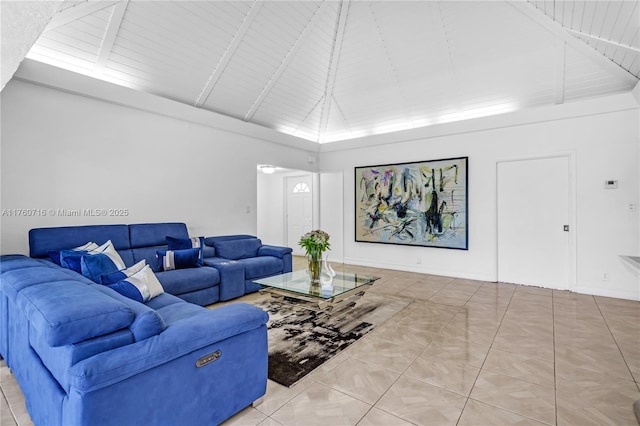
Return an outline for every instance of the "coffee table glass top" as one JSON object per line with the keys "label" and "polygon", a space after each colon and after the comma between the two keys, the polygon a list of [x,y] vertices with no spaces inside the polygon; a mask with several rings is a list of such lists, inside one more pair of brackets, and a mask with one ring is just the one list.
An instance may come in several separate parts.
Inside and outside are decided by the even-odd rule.
{"label": "coffee table glass top", "polygon": [[253,282],[268,287],[308,296],[318,297],[324,299],[331,299],[348,292],[351,292],[361,287],[369,285],[379,278],[374,276],[344,272],[338,273],[333,277],[325,276],[321,276],[321,282],[318,284],[312,284],[307,270],[299,270],[254,281]]}

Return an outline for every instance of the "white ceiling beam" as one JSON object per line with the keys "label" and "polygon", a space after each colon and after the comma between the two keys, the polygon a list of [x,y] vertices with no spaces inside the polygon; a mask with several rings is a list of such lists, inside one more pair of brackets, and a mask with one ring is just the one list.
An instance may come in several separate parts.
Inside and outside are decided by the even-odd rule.
{"label": "white ceiling beam", "polygon": [[335,81],[338,69],[339,61],[350,4],[350,0],[342,0],[339,13],[339,19],[332,49],[331,60],[328,71],[327,82],[325,89],[324,100],[318,135],[318,142],[324,142],[331,106]]}
{"label": "white ceiling beam", "polygon": [[564,103],[565,91],[565,70],[566,48],[566,43],[563,41],[558,41],[555,62],[555,104],[560,104]]}
{"label": "white ceiling beam", "polygon": [[219,80],[227,66],[243,39],[246,33],[259,13],[259,11],[263,4],[263,0],[256,0],[247,14],[231,42],[225,51],[225,52],[216,66],[195,102],[193,106],[201,107],[207,100],[213,89]]}
{"label": "white ceiling beam", "polygon": [[254,102],[249,110],[244,117],[244,121],[250,121],[254,115],[266,98],[269,93],[291,61],[300,47],[308,37],[322,16],[324,10],[327,6],[327,2],[323,2],[314,14],[298,37],[293,45],[289,50],[277,69]]}
{"label": "white ceiling beam", "polygon": [[62,11],[53,17],[53,18],[47,26],[44,32],[51,31],[92,14],[113,5],[117,3],[117,1],[91,1],[82,3]]}
{"label": "white ceiling beam", "polygon": [[623,44],[596,36],[579,31],[567,28],[564,29],[574,35],[587,38],[595,41],[604,43],[614,47],[618,49],[622,49],[627,51],[632,54],[636,55],[640,53],[640,49],[632,46]]}
{"label": "white ceiling beam", "polygon": [[576,50],[600,65],[618,78],[624,81],[636,81],[637,79],[621,67],[587,44],[569,33],[565,28],[532,5],[524,1],[508,1],[507,4],[511,5],[514,9],[521,13],[566,43],[567,45]]}
{"label": "white ceiling beam", "polygon": [[128,4],[130,0],[126,0],[117,3],[114,7],[102,41],[97,61],[94,67],[94,75],[100,75],[103,73],[112,50]]}

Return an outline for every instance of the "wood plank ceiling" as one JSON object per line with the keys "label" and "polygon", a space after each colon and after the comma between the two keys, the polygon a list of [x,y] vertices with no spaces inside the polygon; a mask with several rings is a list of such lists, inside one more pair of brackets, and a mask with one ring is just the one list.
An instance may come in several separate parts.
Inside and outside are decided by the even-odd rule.
{"label": "wood plank ceiling", "polygon": [[637,1],[362,1],[101,1],[70,2],[51,22],[26,57],[94,77],[322,143],[490,115],[628,91],[636,85],[640,76],[640,9]]}

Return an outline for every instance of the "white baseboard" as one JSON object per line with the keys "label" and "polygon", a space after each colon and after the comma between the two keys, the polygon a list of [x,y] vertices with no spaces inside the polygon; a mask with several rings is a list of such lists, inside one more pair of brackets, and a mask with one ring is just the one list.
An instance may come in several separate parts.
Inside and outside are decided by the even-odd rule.
{"label": "white baseboard", "polygon": [[[411,272],[458,278],[476,280],[488,282],[496,282],[495,277],[487,275],[470,273],[458,271],[453,272],[451,271],[427,267],[424,265],[403,265],[391,262],[375,261],[357,258],[344,258],[343,262],[347,264]],[[636,292],[627,291],[604,288],[585,287],[577,286],[571,290],[576,293],[630,300],[640,301],[640,289]]]}
{"label": "white baseboard", "polygon": [[458,278],[491,282],[496,282],[495,277],[483,274],[470,273],[458,271],[443,270],[435,268],[428,267],[425,265],[405,265],[388,262],[378,261],[373,261],[365,259],[351,258],[344,258],[344,263],[348,264],[371,267],[418,273]]}

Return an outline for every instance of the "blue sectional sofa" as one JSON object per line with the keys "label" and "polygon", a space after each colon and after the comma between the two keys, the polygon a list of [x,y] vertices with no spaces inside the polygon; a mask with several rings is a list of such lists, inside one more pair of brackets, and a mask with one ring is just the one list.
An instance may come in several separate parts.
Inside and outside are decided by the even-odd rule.
{"label": "blue sectional sofa", "polygon": [[166,292],[179,297],[189,302],[204,306],[220,301],[226,301],[260,289],[252,280],[292,271],[291,248],[265,245],[256,236],[246,235],[231,235],[203,238],[203,263],[205,267],[179,269],[162,271],[157,258],[157,252],[168,248],[167,237],[178,239],[189,239],[189,234],[185,223],[143,223],[126,225],[96,225],[40,228],[32,229],[29,233],[30,256],[36,258],[49,259],[49,252],[73,248],[91,241],[100,244],[110,240],[127,267],[143,260],[150,265]]}
{"label": "blue sectional sofa", "polygon": [[[0,256],[0,353],[15,376],[25,396],[28,412],[36,425],[212,425],[220,423],[264,395],[267,381],[267,314],[257,307],[240,302],[211,310],[182,300],[189,298],[199,301],[216,299],[219,291],[213,283],[220,277],[216,268],[204,267],[188,278],[163,278],[182,298],[164,292],[143,303],[132,300],[106,286],[96,283],[73,271],[61,267],[48,260],[31,258],[21,255]],[[160,243],[151,227],[114,225],[81,230],[67,230],[61,234],[54,231],[33,232],[32,256],[41,257],[51,247],[57,247],[60,237],[65,244],[81,244],[90,239],[110,238],[129,263],[140,258],[150,258]],[[200,282],[182,291],[179,283],[191,279]],[[168,231],[174,225],[163,225]]]}

